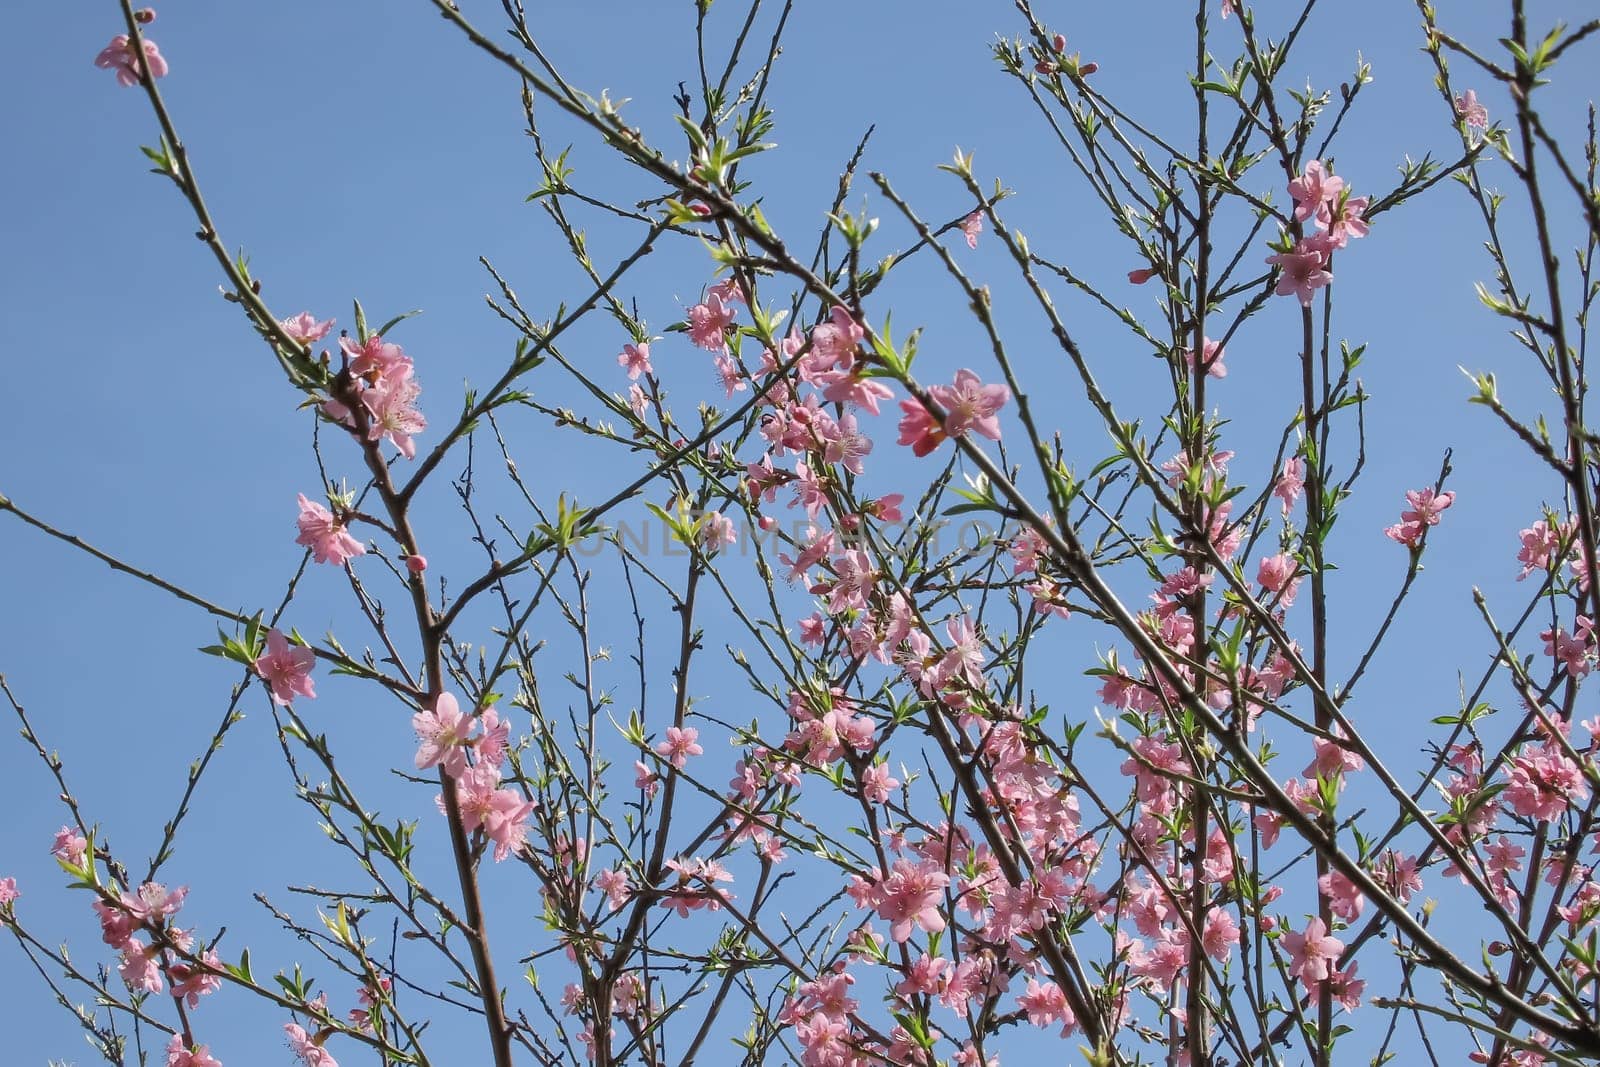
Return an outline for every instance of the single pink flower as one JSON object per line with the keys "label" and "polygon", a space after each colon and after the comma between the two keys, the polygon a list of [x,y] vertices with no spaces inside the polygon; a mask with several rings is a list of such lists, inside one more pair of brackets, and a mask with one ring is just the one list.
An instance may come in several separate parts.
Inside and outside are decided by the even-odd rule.
{"label": "single pink flower", "polygon": [[726,331],[732,326],[735,314],[734,309],[727,307],[721,297],[714,291],[709,293],[705,302],[690,307],[687,314],[691,339],[696,346],[715,352],[725,352],[727,347]]}
{"label": "single pink flower", "polygon": [[899,435],[898,444],[911,446],[914,456],[925,456],[932,452],[947,438],[943,425],[934,419],[921,402],[914,398],[900,401],[902,417],[898,425]]}
{"label": "single pink flower", "polygon": [[362,344],[347,336],[340,336],[339,341],[340,349],[349,360],[350,374],[370,382],[385,378],[398,379],[410,377],[414,370],[414,363],[400,345],[385,341],[381,335],[373,334]]}
{"label": "single pink flower", "polygon": [[291,1022],[284,1024],[283,1029],[291,1049],[307,1067],[339,1067],[334,1058],[321,1046],[332,1031],[325,1031],[314,1036],[297,1024]]}
{"label": "single pink flower", "polygon": [[184,1045],[182,1036],[174,1033],[166,1049],[166,1067],[222,1067],[222,1063],[210,1055],[208,1046],[202,1045],[195,1046],[191,1049]]}
{"label": "single pink flower", "polygon": [[279,328],[290,338],[304,345],[308,345],[320,340],[327,335],[335,323],[334,319],[319,321],[308,311],[303,311],[297,315],[278,321]]}
{"label": "single pink flower", "polygon": [[416,403],[421,390],[419,384],[408,374],[398,377],[383,376],[374,384],[362,391],[361,398],[369,413],[368,439],[375,442],[387,438],[406,459],[414,459],[416,450],[413,437],[427,428],[427,422]]}
{"label": "single pink flower", "polygon": [[[119,85],[130,87],[140,84],[142,77],[138,53],[127,35],[118,35],[113,37],[107,47],[100,52],[94,61],[98,68],[115,70]],[[153,78],[164,77],[170,70],[154,41],[143,39],[144,64]]]}
{"label": "single pink flower", "polygon": [[71,827],[63,826],[56,832],[51,850],[52,854],[64,862],[76,867],[83,867],[87,856],[88,841]]}
{"label": "single pink flower", "polygon": [[1478,99],[1476,92],[1472,89],[1468,89],[1456,96],[1454,103],[1456,112],[1469,128],[1487,129],[1489,122],[1488,110]]}
{"label": "single pink flower", "polygon": [[1320,236],[1301,240],[1291,251],[1274,254],[1266,258],[1266,262],[1279,267],[1281,272],[1275,290],[1276,295],[1295,295],[1305,307],[1309,307],[1315,291],[1331,283],[1334,277],[1326,268],[1327,260],[1325,238]]}
{"label": "single pink flower", "polygon": [[702,755],[705,750],[697,743],[698,731],[695,727],[681,728],[674,726],[666,728],[666,739],[656,745],[655,751],[668,760],[675,767],[682,770],[690,757]]}
{"label": "single pink flower", "polygon": [[654,372],[650,360],[650,345],[644,341],[637,344],[626,343],[617,358],[618,365],[625,369],[630,381],[636,380],[643,374],[650,374]]}
{"label": "single pink flower", "polygon": [[900,781],[892,777],[887,764],[875,764],[863,771],[861,787],[863,798],[877,804],[886,804],[891,796],[894,789],[900,786]]}
{"label": "single pink flower", "polygon": [[1282,944],[1290,956],[1289,972],[1300,979],[1308,987],[1314,987],[1327,980],[1344,948],[1343,942],[1329,935],[1326,925],[1321,918],[1311,918],[1303,933],[1289,932],[1283,935]]}
{"label": "single pink flower", "polygon": [[312,649],[299,645],[292,645],[278,629],[272,628],[268,633],[265,653],[254,662],[255,670],[269,685],[273,702],[283,706],[290,705],[296,695],[315,698],[314,684],[310,676],[316,657]]}
{"label": "single pink flower", "polygon": [[1337,201],[1346,186],[1343,179],[1327,172],[1321,161],[1313,159],[1306,164],[1303,174],[1290,182],[1288,187],[1295,204],[1294,218],[1301,222],[1314,218],[1322,211],[1325,204]]}
{"label": "single pink flower", "polygon": [[594,886],[605,895],[612,911],[622,907],[633,894],[627,872],[620,869],[608,869],[597,873]]}
{"label": "single pink flower", "polygon": [[946,412],[943,430],[950,437],[960,437],[971,431],[999,441],[1001,434],[997,413],[1011,398],[1008,386],[997,384],[984,385],[972,371],[963,369],[958,371],[952,386],[933,386],[929,392]]}
{"label": "single pink flower", "polygon": [[0,907],[10,907],[21,895],[16,886],[15,877],[0,878]]}
{"label": "single pink flower", "polygon": [[[1224,354],[1221,342],[1215,341],[1204,337],[1203,342],[1201,362],[1207,375],[1221,380],[1227,376],[1227,370],[1223,362]],[[1180,351],[1186,364],[1192,370],[1198,370],[1193,350],[1185,347]]]}
{"label": "single pink flower", "polygon": [[310,500],[303,494],[298,494],[300,512],[298,519],[299,534],[295,543],[311,548],[316,562],[343,566],[350,558],[365,554],[365,546],[348,532],[344,524],[338,522],[327,508]]}
{"label": "single pink flower", "polygon": [[414,759],[418,771],[439,765],[452,777],[459,777],[466,768],[467,739],[473,725],[473,719],[463,714],[454,696],[447,692],[437,695],[432,708],[420,710],[413,715],[412,724],[420,744]]}
{"label": "single pink flower", "polygon": [[960,228],[970,249],[974,249],[977,247],[978,238],[983,228],[983,217],[980,211],[974,211],[963,219],[960,224]]}
{"label": "single pink flower", "polygon": [[1283,502],[1283,514],[1287,516],[1292,507],[1303,491],[1306,471],[1304,459],[1298,456],[1286,459],[1281,473],[1274,484],[1272,494]]}
{"label": "single pink flower", "polygon": [[1333,915],[1348,923],[1353,923],[1360,915],[1364,907],[1365,898],[1353,881],[1339,871],[1331,871],[1318,880],[1319,889],[1323,897],[1329,901],[1329,907]]}

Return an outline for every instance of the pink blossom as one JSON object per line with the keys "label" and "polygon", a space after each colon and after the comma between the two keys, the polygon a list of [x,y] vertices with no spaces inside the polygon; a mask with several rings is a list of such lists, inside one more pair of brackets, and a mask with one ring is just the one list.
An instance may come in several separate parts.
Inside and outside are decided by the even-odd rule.
{"label": "pink blossom", "polygon": [[595,887],[605,895],[612,910],[620,908],[632,896],[632,890],[627,872],[619,868],[603,870],[596,875]]}
{"label": "pink blossom", "polygon": [[916,865],[904,859],[896,861],[888,877],[873,889],[878,915],[891,923],[890,937],[897,943],[904,943],[911,935],[913,925],[930,933],[945,930],[946,923],[939,910],[944,890],[950,879],[933,865]]}
{"label": "pink blossom", "polygon": [[424,708],[413,715],[412,724],[420,744],[415,756],[415,765],[418,771],[440,765],[452,777],[459,777],[466,768],[467,738],[472,728],[473,720],[461,712],[457,700],[452,694],[445,692],[438,695],[431,708]]}
{"label": "pink blossom", "polygon": [[812,351],[802,366],[802,376],[831,370],[849,370],[854,364],[856,352],[866,333],[844,307],[834,306],[829,313],[829,317],[812,328],[810,336]]}
{"label": "pink blossom", "polygon": [[344,524],[337,521],[327,508],[310,500],[303,494],[298,494],[300,512],[297,521],[299,533],[295,543],[311,548],[316,562],[343,566],[350,558],[365,554],[365,546],[348,532]]}
{"label": "pink blossom", "polygon": [[1282,945],[1290,957],[1289,972],[1300,979],[1308,987],[1314,987],[1327,980],[1333,971],[1333,966],[1343,951],[1344,943],[1329,935],[1326,925],[1321,918],[1311,918],[1302,934],[1292,931],[1283,934]]}
{"label": "pink blossom", "polygon": [[316,657],[312,649],[298,644],[292,645],[278,629],[273,628],[268,631],[265,653],[254,661],[255,670],[269,685],[273,702],[282,706],[289,706],[297,695],[315,699],[314,684],[310,676]]}
{"label": "pink blossom", "polygon": [[63,826],[56,832],[50,852],[60,860],[75,867],[83,867],[87,856],[88,841],[69,826]]}
{"label": "pink blossom", "polygon": [[654,372],[650,360],[650,345],[644,341],[637,344],[626,343],[617,358],[618,365],[625,369],[630,381],[637,380],[641,374],[650,374]]}
{"label": "pink blossom", "polygon": [[1266,258],[1266,262],[1279,267],[1281,271],[1275,290],[1276,295],[1295,295],[1304,307],[1309,307],[1315,291],[1332,283],[1333,275],[1326,269],[1327,261],[1325,238],[1303,238],[1292,250],[1275,254]]}
{"label": "pink blossom", "polygon": [[15,877],[0,878],[0,907],[9,907],[19,898],[21,894],[16,885]]}
{"label": "pink blossom", "polygon": [[173,1034],[166,1049],[166,1067],[222,1067],[221,1062],[210,1055],[209,1047],[204,1045],[194,1046],[192,1050],[184,1045],[181,1034]]}
{"label": "pink blossom", "polygon": [[190,1009],[197,1007],[201,998],[217,991],[221,986],[220,973],[222,969],[221,960],[214,951],[207,950],[203,955],[199,964],[192,964],[184,960],[174,960],[167,966],[172,983],[172,996],[186,1000]]}
{"label": "pink blossom", "polygon": [[1391,850],[1386,851],[1379,859],[1373,871],[1374,879],[1387,891],[1402,903],[1408,902],[1414,893],[1422,890],[1422,880],[1417,868],[1415,858]]}
{"label": "pink blossom", "polygon": [[368,409],[370,420],[368,440],[379,441],[386,438],[408,459],[414,459],[416,450],[413,437],[427,428],[427,421],[415,404],[421,389],[409,373],[401,377],[385,376],[361,392],[363,404]]}
{"label": "pink blossom", "polygon": [[701,543],[707,552],[714,552],[737,543],[738,532],[732,519],[720,512],[710,512],[705,516],[699,535]]}
{"label": "pink blossom", "polygon": [[338,1067],[337,1061],[321,1046],[330,1030],[312,1036],[300,1026],[292,1022],[284,1024],[283,1029],[291,1049],[307,1067]]}
{"label": "pink blossom", "polygon": [[1026,1014],[1031,1024],[1042,1027],[1057,1021],[1063,1022],[1062,1036],[1066,1036],[1076,1025],[1075,1017],[1067,1003],[1064,993],[1055,982],[1040,983],[1029,978],[1025,992],[1018,997],[1018,1004]]}
{"label": "pink blossom", "polygon": [[886,804],[892,793],[901,783],[891,775],[887,764],[879,763],[867,768],[862,775],[862,794],[865,799],[877,804]]}
{"label": "pink blossom", "polygon": [[1239,926],[1232,912],[1224,907],[1217,907],[1207,912],[1201,938],[1202,945],[1206,954],[1219,961],[1224,961],[1229,957],[1232,946],[1239,944],[1240,934]]}
{"label": "pink blossom", "polygon": [[1328,981],[1328,987],[1334,998],[1346,1011],[1353,1012],[1360,1006],[1361,998],[1365,990],[1365,981],[1355,977],[1359,965],[1353,962],[1346,971],[1333,970]]}
{"label": "pink blossom", "polygon": [[1469,128],[1487,129],[1490,121],[1486,107],[1479,101],[1475,90],[1469,88],[1455,97],[1454,103],[1456,112]]}
{"label": "pink blossom", "polygon": [[1385,535],[1395,541],[1413,548],[1417,547],[1426,529],[1439,523],[1441,513],[1453,504],[1456,494],[1452,491],[1437,493],[1431,488],[1406,491],[1405,496],[1410,508],[1401,512],[1401,522],[1385,529]]}
{"label": "pink blossom", "polygon": [[[1201,362],[1207,376],[1221,380],[1227,376],[1227,370],[1223,363],[1224,353],[1221,342],[1203,338]],[[1193,349],[1183,348],[1181,354],[1185,363],[1192,370],[1198,370]]]}
{"label": "pink blossom", "polygon": [[726,397],[730,398],[736,393],[747,389],[746,375],[736,360],[726,352],[718,352],[714,359],[715,372],[719,383],[724,388]]}
{"label": "pink blossom", "polygon": [[1504,795],[1515,814],[1543,821],[1553,821],[1560,818],[1570,804],[1588,798],[1589,788],[1581,771],[1553,741],[1528,749],[1512,759],[1506,772],[1508,780]]}
{"label": "pink blossom", "polygon": [[285,335],[303,345],[310,345],[326,336],[335,323],[334,319],[318,321],[309,311],[303,311],[299,314],[279,321],[278,325]]}
{"label": "pink blossom", "polygon": [[349,361],[349,371],[354,376],[370,383],[385,378],[395,379],[409,377],[414,368],[413,362],[400,345],[385,341],[381,335],[373,334],[364,342],[359,342],[347,336],[340,336],[339,347]]}
{"label": "pink blossom", "polygon": [[969,248],[973,249],[977,247],[978,238],[983,228],[983,217],[981,211],[974,211],[963,219],[960,224],[960,228],[965,238]]}
{"label": "pink blossom", "polygon": [[1370,228],[1364,215],[1370,204],[1370,198],[1347,196],[1325,205],[1318,224],[1326,229],[1330,246],[1336,249],[1345,247],[1349,239],[1366,237]]}
{"label": "pink blossom", "polygon": [[687,314],[691,339],[698,347],[715,352],[725,352],[727,347],[726,331],[732,326],[736,311],[728,306],[717,292],[711,291],[706,300],[689,308]]}
{"label": "pink blossom", "polygon": [[131,937],[123,944],[118,969],[120,975],[130,990],[159,994],[165,987],[158,961],[161,949],[146,944],[137,937]]}
{"label": "pink blossom", "polygon": [[1327,172],[1321,161],[1313,159],[1306,164],[1303,174],[1290,182],[1288,187],[1295,204],[1294,218],[1298,221],[1314,220],[1323,210],[1325,205],[1337,201],[1346,186],[1344,180]]}
{"label": "pink blossom", "polygon": [[647,797],[653,797],[658,789],[659,775],[651,768],[641,761],[635,761],[635,787],[644,791]]}
{"label": "pink blossom", "polygon": [[643,389],[638,384],[634,384],[629,387],[628,405],[635,417],[642,420],[647,410],[648,399]]}
{"label": "pink blossom", "polygon": [[[119,34],[113,37],[108,45],[96,56],[95,63],[98,68],[115,70],[118,84],[125,87],[137,86],[142,80],[138,52],[133,46],[128,36]],[[143,38],[142,42],[145,64],[153,78],[163,77],[170,71],[155,42]]]}
{"label": "pink blossom", "polygon": [[1283,513],[1286,517],[1304,488],[1304,482],[1306,471],[1304,458],[1297,456],[1286,459],[1281,473],[1274,483],[1272,494],[1283,502]]}
{"label": "pink blossom", "polygon": [[984,385],[972,371],[964,369],[957,372],[953,386],[933,386],[929,392],[946,412],[944,429],[947,436],[958,437],[972,431],[997,442],[1001,434],[997,413],[1011,399],[1008,386],[998,384]]}
{"label": "pink blossom", "polygon": [[507,787],[494,792],[482,817],[481,825],[488,839],[494,843],[494,860],[499,863],[515,852],[521,851],[526,845],[527,821],[537,808],[536,803],[525,798],[522,793]]}
{"label": "pink blossom", "polygon": [[1524,566],[1518,577],[1519,581],[1524,580],[1535,570],[1549,569],[1551,557],[1560,550],[1562,538],[1571,532],[1563,526],[1552,527],[1542,518],[1518,533],[1521,544],[1517,558]]}
{"label": "pink blossom", "polygon": [[1323,897],[1328,900],[1330,909],[1333,914],[1347,923],[1352,923],[1360,916],[1366,899],[1353,881],[1339,871],[1331,871],[1317,880],[1319,889]]}
{"label": "pink blossom", "polygon": [[919,457],[930,454],[942,443],[946,436],[943,425],[935,420],[919,400],[911,398],[901,401],[899,405],[903,414],[898,426],[899,435],[898,444],[911,446],[914,455]]}
{"label": "pink blossom", "polygon": [[1267,592],[1279,594],[1279,604],[1284,608],[1292,607],[1299,582],[1295,577],[1298,565],[1294,557],[1286,553],[1282,553],[1261,559],[1256,581]]}
{"label": "pink blossom", "polygon": [[669,761],[677,769],[683,769],[691,757],[702,755],[704,751],[702,746],[697,743],[698,731],[695,727],[680,728],[672,726],[667,728],[665,740],[657,744],[655,751]]}

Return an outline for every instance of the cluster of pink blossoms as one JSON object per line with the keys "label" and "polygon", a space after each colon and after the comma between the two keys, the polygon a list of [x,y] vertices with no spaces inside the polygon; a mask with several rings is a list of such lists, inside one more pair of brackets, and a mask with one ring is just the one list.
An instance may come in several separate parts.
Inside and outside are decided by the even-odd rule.
{"label": "cluster of pink blossoms", "polygon": [[[387,342],[379,335],[371,335],[363,344],[341,335],[339,345],[346,358],[352,389],[358,393],[367,426],[367,438],[375,442],[387,438],[407,460],[415,457],[414,436],[426,429],[427,421],[416,405],[421,389],[414,375],[414,363],[398,345]],[[339,398],[328,398],[321,409],[331,419],[353,429],[357,428],[356,414]]]}
{"label": "cluster of pink blossoms", "polygon": [[[527,821],[537,806],[516,789],[501,787],[501,766],[505,756],[510,727],[500,719],[494,706],[487,707],[476,717],[463,714],[453,694],[441,693],[431,707],[415,712],[412,723],[420,742],[414,765],[420,770],[439,766],[455,783],[461,822],[468,833],[480,830],[494,845],[494,858],[498,862],[526,846]],[[444,812],[442,795],[438,803]]]}
{"label": "cluster of pink blossoms", "polygon": [[1308,308],[1314,292],[1332,282],[1333,276],[1327,268],[1333,251],[1344,248],[1350,239],[1364,237],[1369,230],[1364,215],[1370,204],[1368,197],[1352,197],[1343,179],[1327,172],[1321,160],[1310,160],[1302,174],[1288,184],[1294,203],[1294,219],[1301,223],[1310,222],[1317,232],[1301,238],[1290,249],[1267,257],[1266,261],[1281,270],[1275,292],[1280,295],[1294,295]]}

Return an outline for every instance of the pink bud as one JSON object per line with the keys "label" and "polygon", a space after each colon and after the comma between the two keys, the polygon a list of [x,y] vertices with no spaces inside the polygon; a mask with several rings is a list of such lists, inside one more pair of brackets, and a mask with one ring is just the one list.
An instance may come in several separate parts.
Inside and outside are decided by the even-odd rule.
{"label": "pink bud", "polygon": [[152,8],[144,8],[139,10],[135,11],[134,16],[136,22],[142,25],[147,25],[156,20],[156,11]]}
{"label": "pink bud", "polygon": [[1036,62],[1035,71],[1041,74],[1050,74],[1056,69],[1053,63],[1045,61]]}
{"label": "pink bud", "polygon": [[406,565],[409,572],[413,574],[421,574],[426,570],[427,564],[425,557],[415,554],[406,556]]}
{"label": "pink bud", "polygon": [[1054,51],[1059,54],[1064,52],[1067,42],[1064,35],[1059,33],[1053,36],[1051,44]]}
{"label": "pink bud", "polygon": [[1092,61],[1082,64],[1079,68],[1078,72],[1081,77],[1086,77],[1095,73],[1100,68],[1097,62]]}
{"label": "pink bud", "polygon": [[688,205],[690,210],[695,214],[701,217],[707,217],[711,215],[712,209],[707,205],[702,202],[697,201]]}
{"label": "pink bud", "polygon": [[767,515],[761,515],[757,523],[763,531],[770,531],[778,526],[778,522],[774,517]]}
{"label": "pink bud", "polygon": [[1128,279],[1130,283],[1137,285],[1145,284],[1151,277],[1155,276],[1157,272],[1155,268],[1146,268],[1144,269],[1138,269],[1128,272]]}

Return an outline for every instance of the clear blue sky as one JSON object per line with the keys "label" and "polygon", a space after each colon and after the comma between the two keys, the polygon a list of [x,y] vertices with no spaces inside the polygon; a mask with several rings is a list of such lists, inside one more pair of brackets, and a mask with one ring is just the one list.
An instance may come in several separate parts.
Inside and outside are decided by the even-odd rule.
{"label": "clear blue sky", "polygon": [[[271,358],[228,303],[182,199],[147,169],[137,147],[157,137],[143,94],[120,88],[91,62],[120,24],[111,0],[19,5],[7,15],[5,167],[0,169],[6,254],[0,261],[0,491],[60,526],[231,607],[274,604],[295,561],[293,497],[316,486],[308,429]],[[463,380],[491,381],[511,348],[505,328],[484,308],[480,254],[500,265],[537,315],[585,294],[541,214],[522,200],[537,182],[513,83],[468,48],[421,0],[223,4],[168,0],[150,31],[173,67],[164,89],[227,242],[245,247],[273,308],[348,317],[353,295],[379,316],[424,307],[401,335],[444,422]],[[1486,645],[1471,623],[1469,585],[1507,592],[1517,529],[1535,517],[1542,487],[1483,412],[1467,409],[1457,364],[1519,375],[1520,357],[1471,294],[1488,270],[1462,192],[1449,186],[1384,219],[1341,263],[1342,329],[1368,349],[1369,471],[1334,548],[1345,570],[1374,576],[1336,609],[1336,621],[1363,635],[1403,569],[1403,553],[1379,537],[1408,488],[1433,481],[1444,446],[1455,447],[1459,502],[1432,543],[1427,576],[1401,622],[1406,656],[1379,662],[1357,714],[1395,731],[1394,751],[1415,755],[1427,717],[1453,709],[1456,667],[1479,670]],[[1015,87],[987,56],[993,35],[1022,29],[1009,3],[808,1],[796,12],[774,92],[780,150],[754,170],[779,230],[814,235],[840,167],[868,123],[879,126],[868,160],[933,218],[960,210],[958,188],[933,170],[959,144],[1019,194],[1007,213],[1038,243],[1109,284],[1136,265],[1106,231]],[[0,666],[48,744],[60,750],[84,808],[134,864],[154,846],[186,768],[219,719],[237,670],[194,652],[215,630],[204,616],[0,516]],[[322,837],[291,797],[264,709],[252,693],[173,867],[193,888],[189,920],[255,947],[258,974],[312,958],[251,911],[252,889],[286,903],[285,881],[349,877],[314,860]],[[1453,152],[1410,3],[1362,0],[1328,8],[1288,79],[1337,86],[1362,52],[1376,76],[1343,137],[1338,169],[1364,192],[1389,189],[1402,158]],[[534,4],[545,45],[575,85],[635,100],[628,112],[655,143],[673,144],[669,94],[694,71],[691,3],[629,0],[605,5]],[[1060,5],[1055,26],[1100,67],[1100,88],[1181,139],[1191,123],[1189,5]],[[0,748],[0,872],[18,876],[28,924],[48,942],[67,939],[85,964],[103,959],[86,897],[65,892],[45,849],[63,817],[38,760],[14,743]],[[1222,396],[1245,438],[1285,419],[1296,404],[1288,307],[1274,307],[1231,344]],[[8,944],[0,950],[0,1017],[13,1063],[93,1062],[76,1029]],[[393,707],[332,681],[311,711],[370,774],[408,759],[411,734]],[[958,302],[927,273],[925,287],[897,290],[896,330],[926,325],[930,366],[987,365]],[[520,451],[542,494],[607,495],[626,471],[528,423]],[[228,1067],[287,1063],[273,1016],[225,993],[200,1008],[207,1034]],[[1136,412],[1152,363],[1084,306],[1069,303],[1102,380],[1122,408]],[[646,267],[633,294],[658,332],[711,276],[706,263],[677,254]],[[313,573],[290,620],[308,635],[353,622],[332,571]],[[468,580],[475,564],[441,483],[428,539],[444,572]],[[592,139],[572,130],[579,179],[634,200],[656,191],[619,171]],[[712,399],[709,362],[675,337],[658,346],[657,371]],[[1505,32],[1480,3],[1440,2],[1443,22],[1482,42]],[[1023,354],[1036,394],[1072,388],[1063,366]],[[576,339],[598,369],[612,361],[620,340],[603,330]],[[1105,450],[1098,430],[1071,432],[1085,468]],[[1004,274],[997,249],[980,246],[973,272]],[[1125,288],[1124,300],[1154,318],[1156,291]],[[1583,4],[1536,4],[1539,20],[1578,15]],[[628,240],[597,225],[591,235],[603,254]],[[1082,666],[1106,633],[1082,631]],[[492,26],[498,4],[462,4]],[[1035,317],[1020,309],[1015,320],[1043,345]],[[1510,386],[1512,401],[1539,403],[1538,393]],[[729,21],[741,5],[722,0],[713,17]],[[1480,85],[1493,113],[1508,105]]]}

